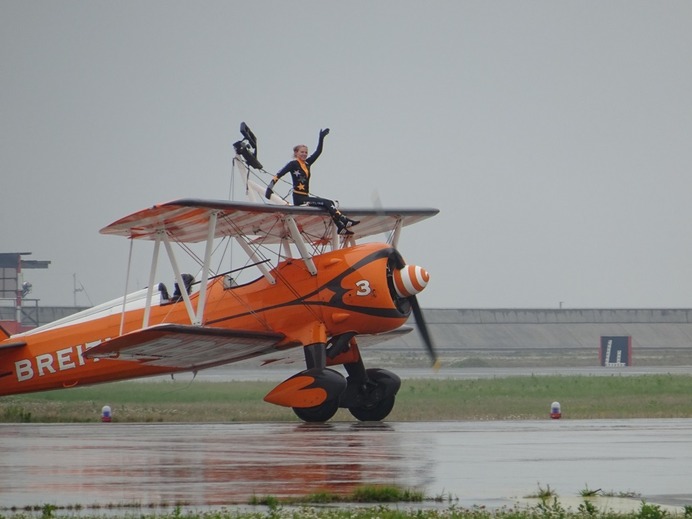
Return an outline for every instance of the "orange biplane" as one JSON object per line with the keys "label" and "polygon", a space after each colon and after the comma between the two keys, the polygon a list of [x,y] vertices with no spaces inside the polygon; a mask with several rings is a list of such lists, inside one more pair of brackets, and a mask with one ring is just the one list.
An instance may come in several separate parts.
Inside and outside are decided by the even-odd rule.
{"label": "orange biplane", "polygon": [[[307,368],[281,383],[265,396],[267,402],[289,407],[304,421],[328,421],[340,407],[347,408],[360,421],[382,420],[391,412],[400,383],[398,376],[384,369],[365,368],[358,348],[411,331],[404,325],[411,312],[434,363],[435,351],[415,295],[429,282],[426,270],[406,263],[396,248],[402,228],[438,214],[436,209],[344,209],[345,213],[361,221],[350,236],[339,235],[328,213],[320,208],[287,206],[282,200],[265,201],[261,195],[265,188],[249,179],[249,172],[262,169],[256,155],[256,138],[244,124],[240,127],[245,139],[235,143],[236,157],[250,202],[186,199],[160,204],[125,217],[102,229],[100,233],[154,242],[148,288],[23,333],[10,336],[0,328],[0,396],[186,371],[190,372],[265,355],[269,363],[301,347]],[[224,239],[237,242],[249,259],[246,267],[221,274],[212,271],[212,253]],[[196,277],[181,272],[175,252],[178,245],[190,253],[192,244],[205,247],[202,256],[197,258],[200,269]],[[174,294],[155,280],[161,245],[165,250],[176,279]],[[259,278],[239,284],[237,273],[251,267],[259,270]],[[387,242],[365,242],[365,238],[382,234],[389,236]],[[332,368],[342,364],[347,376]]]}

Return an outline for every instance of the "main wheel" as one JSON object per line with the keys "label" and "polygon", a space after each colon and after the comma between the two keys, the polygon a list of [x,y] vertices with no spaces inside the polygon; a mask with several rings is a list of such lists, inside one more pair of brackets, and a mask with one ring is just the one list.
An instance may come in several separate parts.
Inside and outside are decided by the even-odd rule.
{"label": "main wheel", "polygon": [[360,421],[381,421],[388,416],[393,408],[395,401],[395,396],[391,395],[373,404],[361,407],[355,407],[349,408],[350,413],[357,419]]}
{"label": "main wheel", "polygon": [[317,406],[308,408],[292,408],[295,414],[302,420],[306,422],[325,422],[331,419],[337,411],[339,407],[338,399],[327,401]]}

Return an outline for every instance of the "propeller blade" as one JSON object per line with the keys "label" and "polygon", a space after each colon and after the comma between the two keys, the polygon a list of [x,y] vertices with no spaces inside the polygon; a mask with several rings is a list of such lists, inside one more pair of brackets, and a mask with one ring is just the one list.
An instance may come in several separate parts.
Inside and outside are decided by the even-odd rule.
{"label": "propeller blade", "polygon": [[433,366],[437,368],[439,364],[433,343],[432,338],[430,334],[422,312],[415,295],[408,297],[416,323],[420,332],[427,350],[433,362]]}

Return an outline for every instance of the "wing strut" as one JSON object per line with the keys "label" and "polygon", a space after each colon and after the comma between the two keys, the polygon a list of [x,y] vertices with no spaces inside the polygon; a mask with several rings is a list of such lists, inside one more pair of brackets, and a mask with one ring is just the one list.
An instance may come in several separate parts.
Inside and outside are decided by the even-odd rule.
{"label": "wing strut", "polygon": [[[190,319],[191,324],[198,326],[201,324],[197,319],[187,290],[184,282],[176,259],[168,237],[164,232],[163,234],[163,241],[169,258],[170,264],[173,269],[177,283]],[[146,302],[149,306],[151,303],[151,298]],[[148,326],[147,322],[144,327]]]}
{"label": "wing strut", "polygon": [[236,240],[251,260],[255,261],[258,268],[262,273],[266,280],[272,285],[276,283],[275,279],[267,268],[264,262],[260,261],[258,256],[247,243],[247,242],[237,235]]}
{"label": "wing strut", "polygon": [[[163,230],[157,231],[153,250],[149,281],[147,289],[146,304],[144,312],[142,328],[148,327],[153,293],[153,289],[158,261],[161,240],[163,235]],[[123,319],[124,317],[124,310],[123,312]],[[122,329],[121,334],[122,336]]]}
{"label": "wing strut", "polygon": [[317,274],[317,270],[312,258],[308,252],[303,239],[293,217],[287,216],[283,219],[287,225],[292,238],[301,255],[302,258],[309,272],[313,276]]}
{"label": "wing strut", "polygon": [[396,221],[393,232],[392,233],[391,243],[394,248],[398,248],[398,243],[402,228],[403,222],[402,218],[400,216]]}
{"label": "wing strut", "polygon": [[293,255],[290,247],[290,243],[288,239],[284,238],[282,238],[281,243],[281,250],[287,258],[293,259]]}
{"label": "wing strut", "polygon": [[125,319],[125,315],[127,300],[127,296],[129,285],[129,279],[131,270],[132,256],[133,252],[134,240],[130,239],[130,243],[127,270],[125,284],[125,292],[123,296],[123,300],[121,316],[120,329],[120,335],[123,335],[124,331]]}
{"label": "wing strut", "polygon": [[206,301],[207,284],[208,282],[211,258],[213,247],[213,242],[216,230],[218,211],[214,211],[210,214],[209,223],[209,227],[205,252],[200,289],[198,297],[196,324],[202,324]]}
{"label": "wing strut", "polygon": [[156,272],[160,250],[160,245],[163,241],[177,283],[187,311],[190,322],[194,327],[202,324],[206,300],[206,294],[210,268],[210,264],[217,219],[217,211],[210,214],[202,276],[200,283],[201,287],[198,296],[197,311],[193,308],[190,297],[184,283],[181,272],[168,236],[164,229],[157,230],[151,264],[149,281],[147,289],[146,304],[143,317],[142,328],[148,328],[153,296]]}
{"label": "wing strut", "polygon": [[[152,304],[156,273],[159,258],[161,241],[163,241],[177,283],[187,311],[192,326],[198,326],[202,324],[206,302],[207,287],[209,278],[211,258],[218,217],[218,211],[212,211],[209,216],[206,244],[196,311],[193,307],[174,253],[169,238],[164,228],[159,229],[156,234],[150,270],[149,282],[147,288],[146,303],[143,317],[142,328],[148,328]],[[123,324],[121,321],[121,336]]]}

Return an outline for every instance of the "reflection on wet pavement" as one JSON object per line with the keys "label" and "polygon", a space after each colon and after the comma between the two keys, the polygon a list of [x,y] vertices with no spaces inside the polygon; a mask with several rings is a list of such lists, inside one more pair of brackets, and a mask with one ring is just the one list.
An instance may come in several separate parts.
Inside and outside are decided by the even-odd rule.
{"label": "reflection on wet pavement", "polygon": [[410,441],[386,424],[353,424],[190,424],[6,425],[0,427],[0,503],[6,507],[49,502],[64,506],[79,504],[165,503],[171,505],[177,502],[202,505],[220,505],[247,501],[253,496],[292,496],[324,491],[346,494],[365,483],[401,484],[407,486],[420,486],[426,479],[400,463],[406,454],[424,447],[425,438],[415,437]]}

